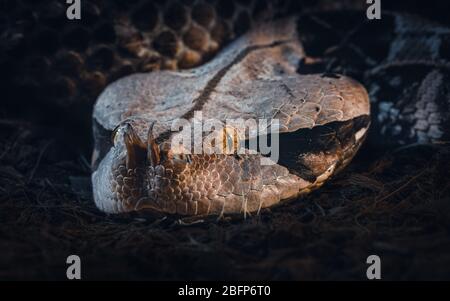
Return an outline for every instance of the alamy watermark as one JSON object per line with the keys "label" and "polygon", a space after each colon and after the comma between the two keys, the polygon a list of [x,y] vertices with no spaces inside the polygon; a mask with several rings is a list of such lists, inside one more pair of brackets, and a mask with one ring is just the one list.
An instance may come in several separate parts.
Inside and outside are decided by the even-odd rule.
{"label": "alamy watermark", "polygon": [[377,19],[377,20],[381,19],[381,0],[366,0],[366,3],[369,5],[366,11],[366,15],[369,20],[372,20]]}
{"label": "alamy watermark", "polygon": [[72,20],[80,20],[81,18],[81,0],[66,0],[66,3],[69,5],[66,11],[66,15],[67,19]]}
{"label": "alamy watermark", "polygon": [[380,280],[381,278],[381,260],[379,256],[377,255],[369,255],[365,263],[370,264],[366,272],[367,279],[372,280]]}
{"label": "alamy watermark", "polygon": [[[80,20],[81,18],[81,0],[66,0],[66,4],[68,4],[69,5],[66,11],[66,13],[67,19],[72,20]],[[381,19],[381,0],[366,0],[366,3],[369,5],[366,12],[366,15],[369,20],[377,19]]]}
{"label": "alamy watermark", "polygon": [[171,150],[173,154],[181,154],[185,155],[196,154],[214,154],[239,155],[248,154],[250,155],[261,154],[261,165],[271,165],[276,164],[279,158],[279,120],[277,119],[227,119],[224,121],[217,119],[204,119],[201,111],[195,111],[193,120],[181,119],[175,119],[171,125],[171,131],[177,133],[172,135],[171,144]]}
{"label": "alamy watermark", "polygon": [[66,271],[66,275],[67,279],[72,280],[80,280],[81,278],[81,260],[79,256],[75,255],[69,255],[66,260],[66,263],[69,264],[69,265]]}
{"label": "alamy watermark", "polygon": [[[81,258],[77,255],[69,255],[66,260],[66,263],[69,264],[66,271],[66,275],[67,279],[72,280],[81,280]],[[381,280],[381,258],[377,255],[371,255],[367,257],[366,262],[369,265],[366,272],[366,276],[368,280]],[[188,291],[188,286],[186,286],[186,289],[180,290],[178,294],[181,295],[191,295]],[[270,289],[269,287],[268,294],[270,294]],[[208,296],[211,295],[209,291]],[[265,290],[266,294],[268,292]]]}

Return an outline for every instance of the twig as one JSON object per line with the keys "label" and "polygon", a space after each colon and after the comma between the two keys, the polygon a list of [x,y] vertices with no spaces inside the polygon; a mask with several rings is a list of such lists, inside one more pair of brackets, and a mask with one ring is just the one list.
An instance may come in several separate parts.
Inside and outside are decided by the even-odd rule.
{"label": "twig", "polygon": [[392,196],[396,194],[408,186],[414,181],[424,174],[427,169],[425,169],[413,177],[404,184],[398,188],[380,199],[376,200],[375,203],[383,202],[384,201]]}

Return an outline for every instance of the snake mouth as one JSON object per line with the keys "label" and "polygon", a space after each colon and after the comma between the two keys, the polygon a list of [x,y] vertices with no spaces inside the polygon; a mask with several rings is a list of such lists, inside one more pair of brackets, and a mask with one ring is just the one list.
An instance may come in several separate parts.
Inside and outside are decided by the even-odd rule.
{"label": "snake mouth", "polygon": [[[311,183],[323,182],[330,176],[344,167],[356,153],[363,142],[370,124],[370,117],[367,115],[362,115],[346,121],[337,121],[329,123],[309,129],[301,129],[295,132],[280,134],[280,158],[278,163],[286,167],[290,172]],[[294,149],[292,145],[296,146]]]}

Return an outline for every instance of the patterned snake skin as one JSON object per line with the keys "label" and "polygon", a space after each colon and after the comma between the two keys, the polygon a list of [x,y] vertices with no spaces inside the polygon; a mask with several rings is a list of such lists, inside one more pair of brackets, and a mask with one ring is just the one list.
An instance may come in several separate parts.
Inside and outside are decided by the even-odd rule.
{"label": "patterned snake skin", "polygon": [[[29,1],[6,1],[11,16],[0,15],[1,34],[0,41],[6,60],[0,62],[11,85],[26,94],[39,108],[51,106],[70,111],[84,106],[89,108],[100,93],[94,108],[93,119],[95,142],[92,179],[96,204],[103,211],[113,213],[147,209],[184,215],[243,213],[254,212],[318,188],[329,178],[348,164],[365,139],[373,115],[371,131],[397,143],[427,143],[446,139],[449,91],[445,47],[449,48],[448,29],[407,16],[386,14],[390,39],[387,46],[379,32],[368,25],[344,29],[346,36],[324,16],[285,17],[294,7],[287,1],[111,1],[83,1],[83,22],[68,25],[64,15],[65,5],[49,0],[35,6]],[[280,158],[275,165],[260,165],[261,154],[199,155],[177,155],[169,147],[171,122],[177,117],[193,121],[195,111],[201,111],[204,118],[259,118],[280,120]],[[337,36],[345,41],[336,49],[310,46],[318,41],[307,34],[323,36],[323,41],[335,41]],[[414,79],[395,74],[398,70],[418,65],[426,70]],[[377,46],[384,45],[384,55],[372,54],[371,44],[363,36],[372,36]],[[19,49],[32,49],[26,55]],[[426,71],[437,65],[438,70]],[[324,50],[319,54],[312,50]]]}
{"label": "patterned snake skin", "polygon": [[183,69],[197,66],[215,54],[224,45],[250,28],[255,17],[269,10],[270,3],[266,1],[113,1],[90,0],[81,1],[82,21],[67,21],[65,1],[53,0],[40,1],[26,0],[1,1],[0,12],[0,25],[3,30],[0,39],[2,45],[0,49],[8,53],[4,63],[14,62],[15,66],[12,71],[14,84],[24,90],[36,92],[40,95],[38,101],[62,107],[70,107],[73,103],[88,102],[92,103],[107,84],[121,77],[137,72],[147,72],[163,69]]}

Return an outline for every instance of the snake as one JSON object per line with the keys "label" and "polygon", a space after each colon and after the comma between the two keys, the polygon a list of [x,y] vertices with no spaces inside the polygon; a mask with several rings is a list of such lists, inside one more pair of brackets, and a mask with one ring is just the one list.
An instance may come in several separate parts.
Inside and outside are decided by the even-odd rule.
{"label": "snake", "polygon": [[[448,66],[444,52],[448,44],[449,29],[411,16],[397,13],[383,15],[390,27],[388,47],[384,38],[376,40],[377,46],[383,47],[383,58],[371,53],[371,43],[354,44],[351,39],[374,24],[345,29],[350,32],[338,47],[321,55],[326,60],[314,58],[307,41],[318,32],[324,36],[319,39],[333,41],[339,34],[339,26],[334,28],[312,16],[290,13],[289,6],[269,1],[198,1],[161,3],[152,1],[116,4],[115,9],[108,9],[96,2],[85,4],[88,17],[95,18],[102,14],[112,17],[114,22],[95,23],[94,34],[83,28],[70,27],[65,31],[78,40],[77,50],[67,50],[68,46],[54,56],[66,66],[62,75],[51,57],[30,60],[34,65],[47,66],[52,80],[44,81],[60,93],[47,99],[67,100],[64,106],[86,96],[96,99],[92,114],[94,149],[92,156],[92,175],[93,197],[97,208],[109,214],[151,210],[178,215],[219,215],[241,213],[245,215],[292,200],[316,190],[348,165],[366,140],[369,130],[402,144],[445,140],[448,117],[448,88],[446,84]],[[202,119],[218,121],[222,125],[231,119],[278,121],[279,157],[268,165],[260,163],[268,157],[259,150],[253,151],[245,147],[241,153],[177,152],[172,143],[178,132],[172,128],[177,119],[194,124],[200,112]],[[226,126],[215,132],[228,150],[263,137],[249,131],[238,134],[236,130]],[[425,69],[418,79],[411,80],[395,73],[412,67]],[[325,63],[327,71],[313,72],[308,71]],[[101,40],[88,41],[97,31],[101,33]],[[52,34],[47,28],[37,35],[42,38]],[[56,24],[52,16],[59,9],[49,9],[47,15]],[[354,66],[361,71],[361,64],[367,68],[364,73],[352,72]],[[39,74],[30,81],[19,80],[27,83],[45,78]],[[316,28],[310,32],[308,27],[312,22]]]}
{"label": "snake", "polygon": [[[370,124],[370,108],[368,94],[363,86],[350,78],[337,75],[298,75],[295,68],[304,53],[296,37],[295,20],[287,19],[264,25],[235,41],[212,61],[198,68],[182,72],[166,71],[132,75],[115,82],[102,93],[95,104],[93,116],[97,124],[108,130],[114,130],[113,145],[104,156],[100,145],[93,157],[102,158],[92,176],[95,200],[98,207],[107,212],[121,212],[148,208],[181,215],[199,215],[253,212],[310,191],[323,183],[338,170],[347,164],[361,144]],[[177,118],[192,120],[196,111],[202,112],[203,118],[224,121],[228,119],[278,119],[280,124],[280,134],[287,133],[299,136],[295,143],[299,145],[295,160],[296,170],[292,171],[280,164],[261,165],[261,153],[227,154],[206,153],[180,154],[174,150],[174,144],[169,142],[173,135],[170,124]],[[280,159],[289,162],[289,157]]]}

